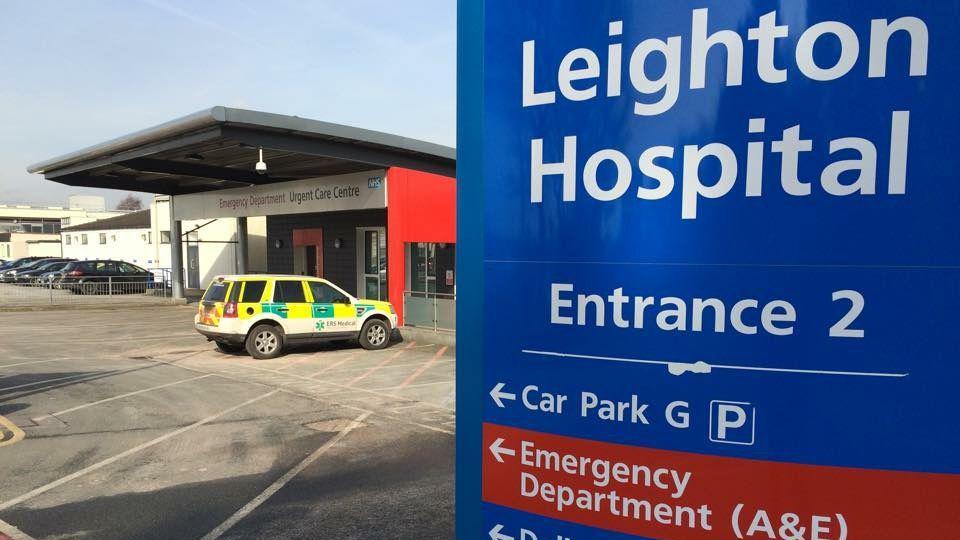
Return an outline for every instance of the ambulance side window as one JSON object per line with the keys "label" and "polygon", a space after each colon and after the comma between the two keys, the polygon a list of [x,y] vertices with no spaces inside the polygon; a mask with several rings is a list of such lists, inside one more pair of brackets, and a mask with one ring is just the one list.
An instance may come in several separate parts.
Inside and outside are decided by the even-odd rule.
{"label": "ambulance side window", "polygon": [[302,281],[288,281],[276,281],[275,284],[273,303],[302,303],[306,302]]}
{"label": "ambulance side window", "polygon": [[238,301],[240,294],[241,282],[234,282],[229,295],[228,302],[232,303],[236,303]]}
{"label": "ambulance side window", "polygon": [[309,282],[310,287],[314,298],[314,303],[350,303],[346,296],[327,284],[319,282]]}
{"label": "ambulance side window", "polygon": [[266,281],[246,281],[242,297],[242,303],[260,303],[266,285]]}
{"label": "ambulance side window", "polygon": [[229,282],[215,282],[209,287],[204,295],[203,300],[205,302],[221,302],[225,299]]}

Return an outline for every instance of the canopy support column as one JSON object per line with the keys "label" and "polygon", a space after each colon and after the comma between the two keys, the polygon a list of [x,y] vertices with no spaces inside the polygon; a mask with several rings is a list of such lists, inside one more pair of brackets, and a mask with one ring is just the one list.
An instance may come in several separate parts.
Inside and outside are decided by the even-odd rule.
{"label": "canopy support column", "polygon": [[237,217],[237,248],[236,252],[237,264],[237,274],[246,274],[248,271],[248,238],[247,217]]}
{"label": "canopy support column", "polygon": [[174,203],[175,196],[170,195],[169,200],[170,239],[171,259],[172,298],[177,299],[184,299],[184,285],[183,280],[184,276],[182,238],[182,226],[181,222],[175,218]]}

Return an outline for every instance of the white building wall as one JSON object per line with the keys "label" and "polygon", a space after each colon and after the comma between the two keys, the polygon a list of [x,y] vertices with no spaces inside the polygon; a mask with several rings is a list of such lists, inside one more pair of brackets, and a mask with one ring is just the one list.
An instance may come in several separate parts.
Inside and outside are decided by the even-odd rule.
{"label": "white building wall", "polygon": [[150,270],[163,267],[157,263],[153,247],[150,242],[150,228],[134,229],[104,230],[61,232],[61,247],[64,257],[80,260],[90,260],[103,259],[122,260]]}
{"label": "white building wall", "polygon": [[54,238],[50,240],[27,242],[26,245],[27,256],[50,257],[61,257],[61,245],[56,240],[54,235]]}
{"label": "white building wall", "polygon": [[[60,246],[57,242],[59,236],[55,234],[27,233],[22,233],[16,232],[11,234],[9,246],[9,258],[13,259],[31,256],[49,256],[53,257],[60,256]],[[41,244],[34,244],[30,242],[44,242]],[[34,248],[31,246],[38,246]]]}
{"label": "white building wall", "polygon": [[[59,248],[64,256],[81,260],[108,259],[127,261],[149,270],[170,270],[171,263],[169,196],[156,196],[150,206],[150,228],[62,232]],[[198,279],[200,288],[205,288],[217,275],[237,273],[236,249],[237,231],[237,220],[231,217],[219,219],[191,220],[182,222],[183,244],[183,258],[185,269],[191,260],[196,264],[195,275]],[[249,272],[266,272],[266,217],[250,217],[248,221],[249,253]],[[198,255],[195,260],[191,256],[191,246],[195,246]],[[183,281],[187,284],[187,274]]]}
{"label": "white building wall", "polygon": [[267,223],[265,215],[257,217],[249,217],[247,221],[248,239],[248,273],[266,273],[267,269]]}
{"label": "white building wall", "polygon": [[[186,220],[181,223],[183,238],[183,263],[186,271],[189,272],[191,246],[195,246],[198,256],[195,261],[197,267],[195,271],[198,278],[200,288],[205,288],[217,275],[237,273],[236,245],[237,237],[237,220],[233,218],[212,219]],[[151,204],[151,229],[155,242],[154,246],[155,256],[163,268],[170,268],[170,244],[160,242],[169,236],[170,227],[169,196],[156,196]],[[266,272],[266,217],[249,217],[248,222],[248,272]],[[184,284],[188,284],[188,276],[184,275]]]}

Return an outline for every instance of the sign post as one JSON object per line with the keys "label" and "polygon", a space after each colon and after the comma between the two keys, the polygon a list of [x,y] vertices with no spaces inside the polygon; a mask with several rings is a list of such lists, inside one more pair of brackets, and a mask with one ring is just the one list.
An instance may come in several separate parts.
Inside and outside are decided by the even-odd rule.
{"label": "sign post", "polygon": [[960,1],[801,2],[612,0],[460,1],[458,152],[459,312],[457,513],[459,538],[580,540],[590,538],[825,540],[953,538],[960,532],[960,431],[956,388],[960,375],[960,161],[956,91],[960,78]]}

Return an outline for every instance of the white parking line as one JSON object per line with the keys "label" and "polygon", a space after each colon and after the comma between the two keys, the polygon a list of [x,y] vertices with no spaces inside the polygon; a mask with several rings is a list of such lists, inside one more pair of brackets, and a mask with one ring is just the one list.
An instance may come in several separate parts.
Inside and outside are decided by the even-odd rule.
{"label": "white parking line", "polygon": [[[25,357],[8,357],[7,360],[23,360],[16,363],[0,365],[0,369],[22,366],[56,362],[65,362],[70,361],[80,363],[87,363],[94,362],[99,363],[124,364],[128,365],[134,362],[144,362],[144,359],[134,359],[129,356],[130,352],[122,352],[116,356],[102,355],[104,356],[96,358],[88,355],[64,358],[60,358],[41,360],[32,359]],[[3,375],[9,376],[7,373]]]}
{"label": "white parking line", "polygon": [[55,358],[57,359],[35,360],[27,361],[9,364],[0,365],[0,369],[19,366],[36,364],[62,361],[73,360],[73,358]]}
{"label": "white parking line", "polygon": [[128,456],[132,455],[186,432],[204,425],[225,415],[275,394],[280,390],[272,390],[198,421],[158,437],[80,470],[37,488],[29,492],[0,504],[0,511],[6,510],[67,483],[75,479],[102,468]]}
{"label": "white parking line", "polygon": [[441,403],[441,404],[445,406],[452,403],[455,403],[456,399],[456,388],[454,388],[448,395]]}
{"label": "white parking line", "polygon": [[395,386],[375,388],[371,390],[381,391],[385,391],[401,389],[408,388],[416,388],[429,386],[442,385],[454,385],[456,381],[452,380],[442,380],[444,381],[427,382],[425,383],[409,384],[405,386]]}
{"label": "white parking line", "polygon": [[[121,337],[123,338],[108,339],[104,338],[84,340],[73,339],[67,341],[45,340],[44,344],[86,344],[109,343],[118,343],[131,341],[129,337]],[[180,334],[170,334],[150,336],[137,336],[136,341],[169,340],[174,338],[201,337],[198,333],[182,333]]]}
{"label": "white parking line", "polygon": [[245,517],[261,505],[297,475],[337,444],[349,433],[362,425],[362,422],[372,413],[366,412],[357,417],[342,430],[293,468],[286,473],[217,527],[204,536],[201,540],[216,540]]}
{"label": "white parking line", "polygon": [[434,365],[441,356],[445,353],[448,347],[444,346],[438,350],[432,358],[426,362],[398,386],[398,390],[404,388],[410,384],[427,370]]}
{"label": "white parking line", "polygon": [[84,373],[82,374],[76,374],[68,376],[46,379],[29,383],[6,387],[0,387],[0,392],[40,385],[53,382],[79,378],[90,377],[99,373]]}
{"label": "white parking line", "polygon": [[51,417],[58,417],[89,407],[136,395],[193,381],[213,376],[215,374],[208,374],[172,382],[144,389],[123,394],[93,402],[84,404],[60,411],[37,417],[32,419],[35,423]]}
{"label": "white parking line", "polygon": [[84,373],[61,377],[51,378],[24,384],[0,388],[0,392],[2,392],[35,386],[67,380],[78,380],[78,382],[84,382],[87,380],[93,380],[105,377],[110,377],[130,372],[153,367],[149,365],[139,365],[134,367],[124,369],[109,371],[111,370]]}
{"label": "white parking line", "polygon": [[[413,366],[419,366],[424,361],[421,359],[417,359],[412,361],[398,362],[391,362],[387,365],[382,366],[379,370],[396,370],[406,368]],[[333,370],[333,375],[345,375],[349,376],[349,374],[370,369],[369,367],[359,366],[346,366],[340,369]],[[440,359],[435,364],[454,363],[456,360],[449,359]]]}
{"label": "white parking line", "polygon": [[345,349],[347,350],[324,351],[320,351],[304,356],[294,358],[290,363],[276,368],[277,371],[282,371],[294,367],[305,364],[313,360],[327,360],[340,358],[342,356],[346,356],[345,360],[350,358],[357,353],[352,349]]}
{"label": "white parking line", "polygon": [[0,535],[4,535],[12,540],[34,540],[33,538],[12,525],[0,519]]}
{"label": "white parking line", "polygon": [[[397,399],[398,396],[359,387],[354,387],[330,381],[319,380],[293,374],[281,373],[292,377],[318,383],[323,385],[330,386],[341,389],[343,391],[352,391],[374,395],[393,399]],[[260,371],[277,373],[275,370],[244,364],[236,364],[237,366]],[[445,408],[438,405],[426,403],[438,408]],[[334,392],[335,395],[343,392]],[[409,398],[400,398],[404,400]]]}
{"label": "white parking line", "polygon": [[431,426],[424,424],[413,422],[411,424],[425,429],[437,432],[455,436],[455,431],[443,429],[435,426]]}
{"label": "white parking line", "polygon": [[348,382],[347,381],[347,386],[352,386],[372,374],[378,371],[384,367],[389,363],[400,356],[409,348],[413,346],[416,342],[412,342],[409,346],[400,350],[389,356],[374,366],[365,369],[365,371]]}
{"label": "white parking line", "polygon": [[[70,324],[70,329],[79,328],[96,328],[119,327],[127,327],[131,324],[128,322],[120,323],[105,323],[78,325],[76,324]],[[153,327],[163,324],[169,324],[182,327],[182,323],[184,319],[181,317],[175,318],[159,319],[152,317],[150,320]],[[7,325],[4,330],[0,330],[0,335],[17,335],[23,331],[16,326]],[[24,325],[24,328],[31,328],[33,325]]]}
{"label": "white parking line", "polygon": [[354,358],[356,356],[349,356],[342,359],[312,374],[308,375],[308,377],[313,378],[326,372],[337,367]]}

